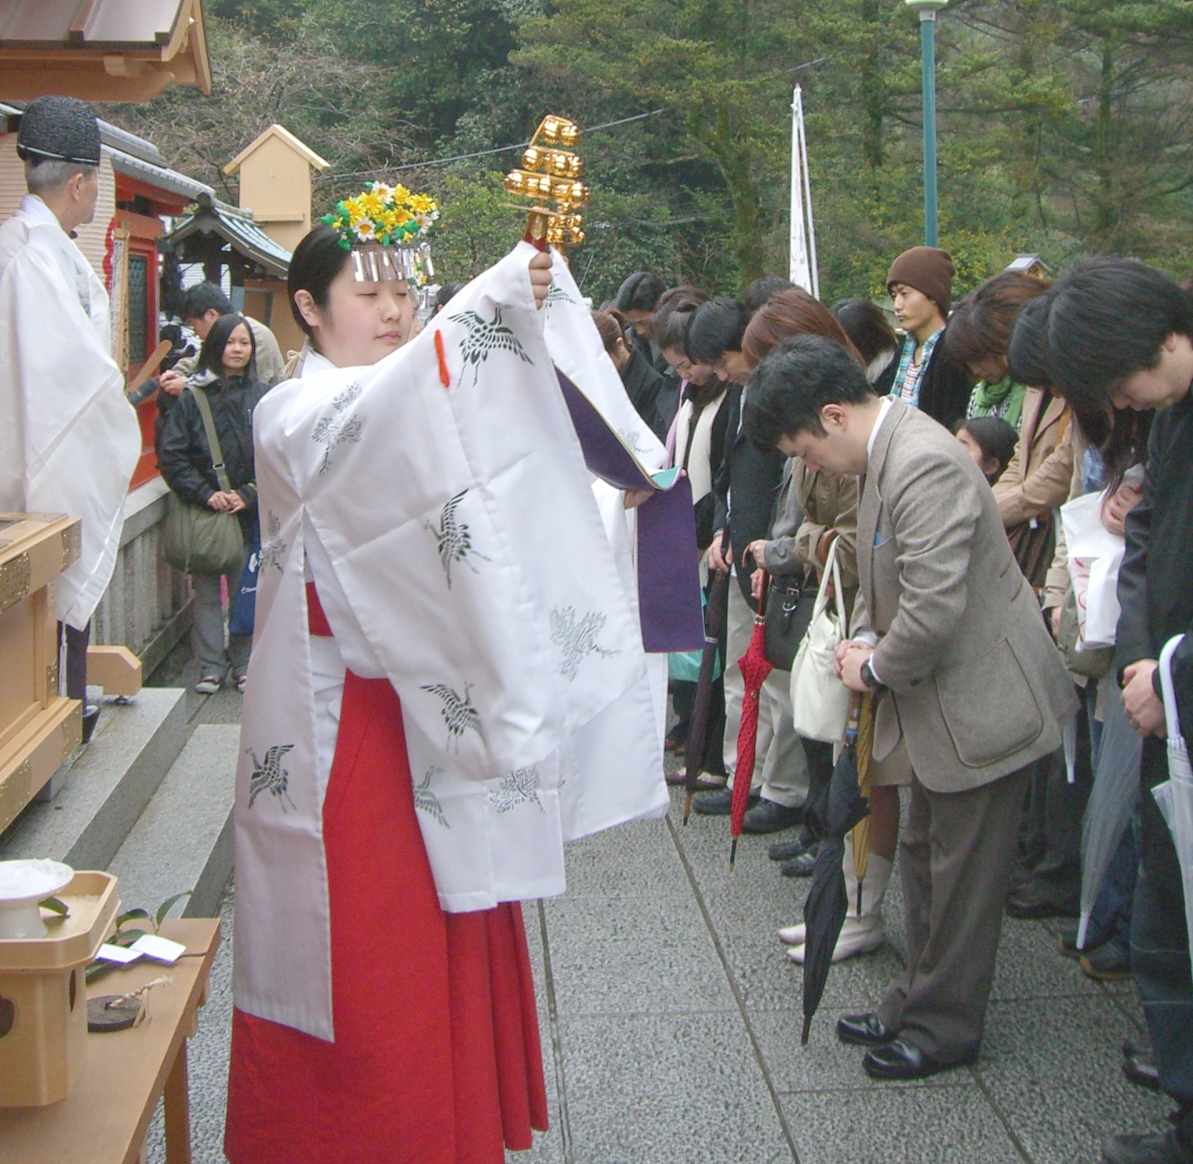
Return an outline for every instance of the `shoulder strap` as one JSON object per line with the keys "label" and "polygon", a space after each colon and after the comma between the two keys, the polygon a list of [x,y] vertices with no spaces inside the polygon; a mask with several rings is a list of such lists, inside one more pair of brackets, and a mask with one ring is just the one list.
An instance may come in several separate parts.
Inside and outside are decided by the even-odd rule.
{"label": "shoulder strap", "polygon": [[231,492],[232,488],[225,470],[222,448],[217,435],[209,401],[204,390],[198,386],[188,385],[198,407],[213,461],[213,467],[222,492]]}

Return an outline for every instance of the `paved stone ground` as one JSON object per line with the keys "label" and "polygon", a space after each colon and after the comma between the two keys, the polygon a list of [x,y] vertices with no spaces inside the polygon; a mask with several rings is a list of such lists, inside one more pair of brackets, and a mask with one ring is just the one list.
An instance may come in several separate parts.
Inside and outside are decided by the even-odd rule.
{"label": "paved stone ground", "polygon": [[[528,1154],[509,1155],[510,1164],[765,1164],[794,1161],[804,1164],[971,1164],[1095,1164],[1108,1133],[1161,1128],[1168,1103],[1126,1083],[1119,1072],[1121,1039],[1142,1035],[1142,1020],[1132,983],[1099,986],[1057,952],[1054,924],[1006,919],[986,1037],[979,1063],[917,1084],[874,1084],[863,1074],[860,1049],[838,1045],[832,1030],[838,1014],[871,1006],[900,967],[904,948],[897,874],[885,910],[891,942],[881,952],[834,966],[808,1048],[800,1048],[802,971],[785,960],[774,930],[798,919],[807,883],[785,881],[765,855],[765,839],[743,838],[734,872],[729,870],[727,821],[697,816],[682,828],[677,797],[668,819],[620,828],[576,844],[569,852],[567,896],[525,907],[534,966],[553,1125]],[[223,910],[224,943],[190,1055],[196,1164],[219,1162],[231,1000],[231,897]],[[239,697],[225,692],[195,707],[198,722],[235,719]],[[151,1141],[150,1160],[164,1160],[159,1130]]]}

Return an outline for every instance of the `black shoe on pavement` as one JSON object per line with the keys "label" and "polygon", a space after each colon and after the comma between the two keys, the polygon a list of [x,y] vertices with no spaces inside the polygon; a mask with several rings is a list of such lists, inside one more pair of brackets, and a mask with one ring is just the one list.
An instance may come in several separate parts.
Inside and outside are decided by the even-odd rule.
{"label": "black shoe on pavement", "polygon": [[805,826],[796,840],[772,843],[768,848],[768,857],[774,861],[787,861],[799,856],[817,843],[817,837]]}
{"label": "black shoe on pavement", "polygon": [[801,823],[803,816],[802,806],[789,807],[780,805],[761,796],[757,803],[748,809],[743,819],[743,831],[752,834],[768,834],[792,827]]}
{"label": "black shoe on pavement", "polygon": [[780,871],[782,876],[794,878],[807,878],[813,875],[815,867],[819,846],[815,845],[794,858],[782,864]]}
{"label": "black shoe on pavement", "polygon": [[1193,1153],[1182,1147],[1174,1129],[1164,1133],[1117,1135],[1104,1142],[1102,1159],[1104,1164],[1193,1164]]}
{"label": "black shoe on pavement", "polygon": [[914,1044],[902,1039],[896,1039],[883,1045],[872,1048],[863,1058],[863,1069],[873,1078],[883,1080],[908,1080],[924,1078],[972,1062],[976,1056],[953,1062],[942,1062],[931,1057]]}
{"label": "black shoe on pavement", "polygon": [[1103,945],[1105,941],[1091,942],[1088,938],[1085,948],[1078,948],[1076,944],[1079,926],[1076,922],[1063,926],[1056,942],[1060,953],[1066,957],[1076,960]]}
{"label": "black shoe on pavement", "polygon": [[1081,955],[1078,960],[1084,974],[1097,981],[1120,981],[1132,976],[1129,949],[1120,941],[1110,941],[1095,949]]}
{"label": "black shoe on pavement", "polygon": [[1125,1056],[1122,1066],[1123,1075],[1131,1083],[1157,1093],[1161,1090],[1157,1067],[1150,1057],[1142,1055]]}
{"label": "black shoe on pavement", "polygon": [[[694,807],[696,812],[703,815],[715,815],[719,816],[730,815],[732,800],[732,790],[727,788],[722,791],[704,794],[695,801]],[[760,794],[751,793],[747,802],[747,811],[759,802]]]}
{"label": "black shoe on pavement", "polygon": [[876,1012],[867,1012],[844,1015],[838,1021],[836,1026],[837,1040],[851,1045],[878,1046],[894,1040],[898,1032],[886,1027]]}
{"label": "black shoe on pavement", "polygon": [[1022,919],[1034,919],[1054,917],[1072,918],[1078,916],[1078,909],[1074,903],[1056,900],[1042,893],[1031,884],[1008,895],[1006,902],[1006,913],[1012,917]]}
{"label": "black shoe on pavement", "polygon": [[86,704],[82,716],[82,731],[81,742],[85,745],[89,743],[93,735],[102,710],[98,704]]}

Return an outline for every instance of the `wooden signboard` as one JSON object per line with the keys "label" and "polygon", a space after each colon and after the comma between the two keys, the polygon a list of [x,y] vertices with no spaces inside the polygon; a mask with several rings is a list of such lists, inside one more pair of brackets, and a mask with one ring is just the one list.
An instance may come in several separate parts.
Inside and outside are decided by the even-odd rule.
{"label": "wooden signboard", "polygon": [[59,696],[57,635],[51,588],[58,575],[78,558],[81,528],[78,519],[59,515],[0,513],[0,657],[5,661],[0,671],[0,833],[16,817],[80,742],[82,708],[80,702]]}

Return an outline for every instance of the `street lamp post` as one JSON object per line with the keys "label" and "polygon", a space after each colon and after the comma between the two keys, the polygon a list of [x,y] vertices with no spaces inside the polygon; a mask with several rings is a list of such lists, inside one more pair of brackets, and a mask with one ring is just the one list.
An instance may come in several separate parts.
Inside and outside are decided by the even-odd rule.
{"label": "street lamp post", "polygon": [[937,181],[935,105],[935,35],[936,13],[947,4],[948,0],[904,0],[908,7],[917,12],[920,20],[921,45],[923,123],[923,173],[924,237],[925,245],[936,246],[938,241],[937,216]]}

